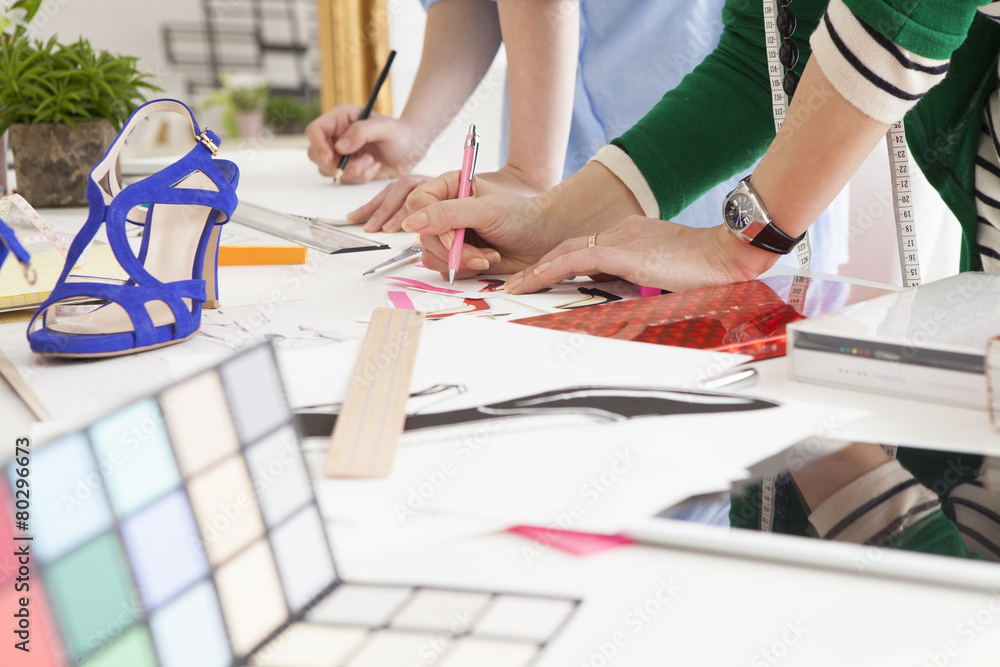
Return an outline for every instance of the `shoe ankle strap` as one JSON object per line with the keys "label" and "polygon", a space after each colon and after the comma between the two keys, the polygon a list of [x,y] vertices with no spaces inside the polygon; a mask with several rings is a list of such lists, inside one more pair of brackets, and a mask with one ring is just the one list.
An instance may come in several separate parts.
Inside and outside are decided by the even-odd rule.
{"label": "shoe ankle strap", "polygon": [[[101,160],[90,173],[90,177],[100,187],[107,206],[122,189],[115,169],[121,149],[130,134],[141,121],[156,113],[169,112],[184,116],[189,119],[194,140],[212,152],[213,157],[217,152],[222,139],[208,128],[201,129],[191,109],[185,104],[177,100],[165,98],[148,102],[137,108],[131,115],[114,142]],[[106,176],[110,193],[100,186]]]}

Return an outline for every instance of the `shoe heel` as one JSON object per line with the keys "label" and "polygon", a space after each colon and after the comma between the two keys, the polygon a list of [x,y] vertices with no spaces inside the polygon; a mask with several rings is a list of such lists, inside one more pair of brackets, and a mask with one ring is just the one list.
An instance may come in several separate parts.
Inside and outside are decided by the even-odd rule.
{"label": "shoe heel", "polygon": [[220,234],[222,226],[218,224],[213,226],[206,248],[203,267],[203,276],[206,283],[206,300],[203,304],[203,309],[217,309],[221,306],[218,296],[217,263],[218,250]]}

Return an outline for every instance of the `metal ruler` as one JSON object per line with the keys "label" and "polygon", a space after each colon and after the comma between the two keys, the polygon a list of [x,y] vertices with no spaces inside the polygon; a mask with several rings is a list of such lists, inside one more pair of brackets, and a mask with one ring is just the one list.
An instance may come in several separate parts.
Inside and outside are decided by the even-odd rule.
{"label": "metal ruler", "polygon": [[914,219],[913,199],[911,185],[908,148],[906,144],[904,122],[900,120],[893,124],[887,133],[886,138],[891,176],[893,203],[893,210],[895,222],[902,283],[903,287],[915,287],[921,283],[921,275]]}
{"label": "metal ruler", "polygon": [[323,472],[326,477],[386,477],[391,470],[398,440],[404,428],[406,403],[409,397],[409,387],[425,314],[419,311],[384,308],[377,308],[372,316],[343,406],[336,420]]}
{"label": "metal ruler", "polygon": [[247,227],[321,251],[328,254],[387,249],[391,247],[381,242],[351,234],[340,229],[334,222],[316,218],[310,218],[276,211],[241,200],[231,219]]}

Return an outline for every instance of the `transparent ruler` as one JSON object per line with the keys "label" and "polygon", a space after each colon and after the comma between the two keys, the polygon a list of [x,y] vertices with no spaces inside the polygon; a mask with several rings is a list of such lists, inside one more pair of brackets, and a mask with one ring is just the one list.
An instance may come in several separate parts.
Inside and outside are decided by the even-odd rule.
{"label": "transparent ruler", "polygon": [[388,245],[378,241],[348,233],[340,229],[334,222],[279,212],[241,200],[231,220],[247,227],[330,254],[388,249]]}

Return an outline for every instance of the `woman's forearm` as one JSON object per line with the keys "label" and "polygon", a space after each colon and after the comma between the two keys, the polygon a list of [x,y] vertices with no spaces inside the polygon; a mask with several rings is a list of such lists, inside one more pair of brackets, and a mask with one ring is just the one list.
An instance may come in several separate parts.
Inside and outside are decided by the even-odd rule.
{"label": "woman's forearm", "polygon": [[790,236],[797,237],[825,210],[851,178],[890,127],[865,115],[837,92],[813,58],[806,67],[781,129],[753,172],[751,182],[763,200],[777,227]]}
{"label": "woman's forearm", "polygon": [[444,0],[429,7],[421,62],[405,107],[400,117],[418,133],[425,150],[455,116],[480,82],[492,63],[501,42],[500,24],[496,4],[490,0]]}
{"label": "woman's forearm", "polygon": [[510,109],[509,145],[506,168],[538,192],[555,186],[562,178],[571,122],[579,41],[579,0],[498,0],[499,17],[507,53]]}
{"label": "woman's forearm", "polygon": [[629,215],[642,215],[642,209],[635,197],[624,182],[603,165],[592,160],[568,179],[532,200],[536,206],[535,224],[544,225],[551,243],[546,252],[565,239],[597,233],[614,226]]}

